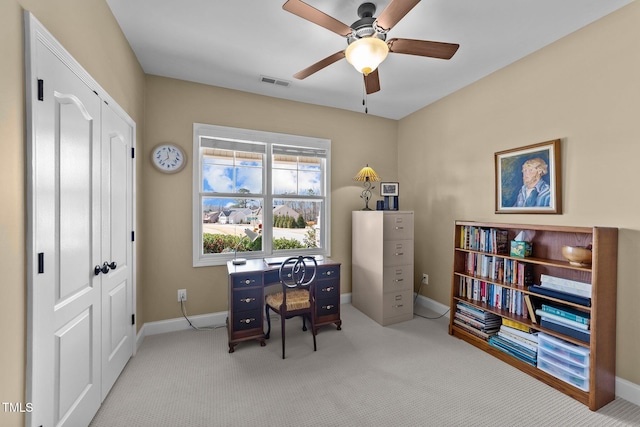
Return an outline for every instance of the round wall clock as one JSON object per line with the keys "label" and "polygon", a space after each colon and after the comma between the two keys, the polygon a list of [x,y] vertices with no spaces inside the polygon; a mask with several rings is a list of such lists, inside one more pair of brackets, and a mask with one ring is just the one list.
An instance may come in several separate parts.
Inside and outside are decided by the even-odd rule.
{"label": "round wall clock", "polygon": [[180,171],[185,167],[187,160],[186,156],[182,149],[174,144],[166,143],[162,143],[157,145],[152,149],[151,156],[152,163],[157,170],[166,173],[176,173]]}

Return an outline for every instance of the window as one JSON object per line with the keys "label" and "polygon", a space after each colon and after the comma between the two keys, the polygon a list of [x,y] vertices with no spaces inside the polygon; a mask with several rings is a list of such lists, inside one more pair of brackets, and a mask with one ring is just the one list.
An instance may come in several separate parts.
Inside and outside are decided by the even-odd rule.
{"label": "window", "polygon": [[[242,258],[256,258],[297,254],[315,254],[330,255],[330,140],[217,126],[195,123],[194,127],[193,168],[193,266],[221,265],[234,258],[236,252],[242,252]],[[247,235],[246,228],[254,232]]]}

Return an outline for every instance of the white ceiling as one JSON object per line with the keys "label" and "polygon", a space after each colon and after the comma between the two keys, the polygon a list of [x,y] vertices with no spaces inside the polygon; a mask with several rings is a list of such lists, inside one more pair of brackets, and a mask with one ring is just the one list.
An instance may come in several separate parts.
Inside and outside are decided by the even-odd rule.
{"label": "white ceiling", "polygon": [[[364,113],[363,100],[363,77],[345,60],[341,60],[303,80],[293,79],[293,74],[330,55],[346,48],[346,40],[334,33],[283,10],[283,0],[106,0],[146,73],[196,82],[270,96]],[[394,119],[399,119],[559,39],[631,2],[624,0],[423,0],[390,31],[388,37],[430,40],[461,44],[451,61],[391,53],[379,68],[381,91],[367,96],[368,114]],[[306,0],[308,4],[349,25],[358,19],[357,8],[365,0]],[[288,87],[262,83],[261,75],[291,82]],[[372,0],[377,6],[376,17],[389,4],[390,0]]]}

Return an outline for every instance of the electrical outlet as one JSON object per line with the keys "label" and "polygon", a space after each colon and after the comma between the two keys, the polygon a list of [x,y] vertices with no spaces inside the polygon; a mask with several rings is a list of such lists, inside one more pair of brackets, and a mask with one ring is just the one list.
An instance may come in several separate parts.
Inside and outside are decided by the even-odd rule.
{"label": "electrical outlet", "polygon": [[429,277],[428,274],[424,273],[423,272],[422,283],[422,284],[427,285],[428,285],[429,281]]}
{"label": "electrical outlet", "polygon": [[182,302],[187,300],[187,293],[186,289],[179,289],[177,292],[178,298],[178,302]]}

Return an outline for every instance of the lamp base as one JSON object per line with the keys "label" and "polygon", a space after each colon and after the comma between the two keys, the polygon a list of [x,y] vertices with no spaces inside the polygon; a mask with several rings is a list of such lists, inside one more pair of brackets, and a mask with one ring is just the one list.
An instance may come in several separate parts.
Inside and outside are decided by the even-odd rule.
{"label": "lamp base", "polygon": [[232,261],[233,266],[234,265],[239,265],[246,264],[247,260],[248,259],[242,258],[237,258]]}

